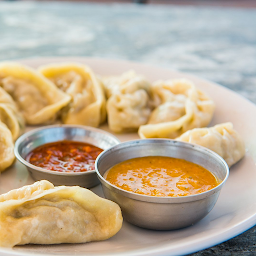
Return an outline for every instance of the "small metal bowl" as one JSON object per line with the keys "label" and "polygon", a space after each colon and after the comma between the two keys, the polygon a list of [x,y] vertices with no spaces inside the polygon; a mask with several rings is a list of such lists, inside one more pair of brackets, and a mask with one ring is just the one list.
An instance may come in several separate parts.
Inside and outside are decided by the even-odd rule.
{"label": "small metal bowl", "polygon": [[116,137],[111,134],[95,128],[85,126],[71,125],[54,125],[52,126],[47,126],[42,128],[36,129],[26,133],[19,137],[15,144],[14,153],[16,157],[20,162],[26,166],[32,177],[36,180],[48,180],[55,185],[77,185],[89,188],[99,184],[99,180],[98,179],[95,171],[90,171],[78,173],[63,173],[49,170],[35,166],[25,160],[27,155],[34,149],[46,143],[48,143],[65,140],[84,142],[91,144],[105,150],[115,145],[121,143]]}
{"label": "small metal bowl", "polygon": [[[133,224],[144,228],[158,230],[170,230],[182,228],[192,225],[200,220],[204,217],[211,211],[215,204],[219,195],[221,189],[228,177],[229,169],[225,161],[217,154],[203,147],[187,143],[164,139],[147,139],[141,140],[131,141],[119,144],[101,153],[96,160],[95,167],[97,174],[102,184],[103,190],[105,197],[117,203],[121,207],[124,219]],[[104,174],[108,169],[117,164],[126,160],[139,157],[144,157],[147,156],[165,156],[183,159],[200,165],[212,172],[218,179],[222,181],[218,186],[208,191],[195,195],[179,197],[157,197],[138,194],[121,189],[105,180]]]}

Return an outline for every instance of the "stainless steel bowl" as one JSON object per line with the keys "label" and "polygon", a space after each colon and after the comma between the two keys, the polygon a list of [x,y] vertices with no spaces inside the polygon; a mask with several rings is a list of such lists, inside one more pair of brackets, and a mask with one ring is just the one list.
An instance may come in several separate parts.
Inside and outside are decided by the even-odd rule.
{"label": "stainless steel bowl", "polygon": [[31,131],[24,134],[16,141],[14,151],[16,157],[20,162],[26,166],[32,177],[36,180],[48,180],[55,185],[77,185],[89,188],[99,184],[99,180],[98,179],[95,171],[90,171],[78,173],[63,173],[49,170],[35,166],[26,161],[25,159],[29,152],[30,152],[37,147],[42,145],[46,143],[56,142],[57,141],[68,140],[84,142],[94,145],[104,150],[105,150],[121,142],[114,136],[110,134],[99,129],[94,128],[90,127],[73,125],[54,125],[52,126],[47,126],[43,128],[35,129]]}
{"label": "stainless steel bowl", "polygon": [[[157,230],[169,230],[183,228],[192,225],[203,218],[211,211],[215,204],[219,195],[221,189],[227,179],[229,172],[228,164],[217,154],[203,147],[183,142],[163,139],[146,139],[142,140],[131,141],[119,144],[101,153],[96,160],[95,167],[98,176],[102,184],[105,197],[117,203],[121,207],[124,218],[129,222],[140,227]],[[123,161],[130,159],[145,156],[165,156],[183,159],[200,165],[212,172],[216,177],[222,181],[218,186],[206,192],[194,195],[181,197],[160,197],[148,196],[126,191],[115,186],[110,183],[103,178],[105,172],[113,166]]]}

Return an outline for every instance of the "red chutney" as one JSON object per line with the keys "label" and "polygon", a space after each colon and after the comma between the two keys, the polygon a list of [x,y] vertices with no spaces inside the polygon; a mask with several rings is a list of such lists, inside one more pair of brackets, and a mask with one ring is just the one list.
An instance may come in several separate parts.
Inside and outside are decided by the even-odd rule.
{"label": "red chutney", "polygon": [[39,167],[54,171],[65,172],[83,172],[95,170],[94,164],[97,157],[103,150],[95,146],[83,142],[67,141],[57,141],[59,142],[49,143],[45,144],[36,148],[29,153],[26,158],[27,161],[32,164]]}

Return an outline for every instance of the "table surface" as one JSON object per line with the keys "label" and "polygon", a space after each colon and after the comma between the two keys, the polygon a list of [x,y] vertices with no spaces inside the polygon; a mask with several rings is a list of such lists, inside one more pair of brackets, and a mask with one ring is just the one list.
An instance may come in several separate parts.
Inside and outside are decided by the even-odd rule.
{"label": "table surface", "polygon": [[[150,5],[144,6],[132,4],[107,4],[69,3],[15,2],[0,2],[0,61],[24,58],[36,58],[44,56],[83,56],[130,60],[175,69],[209,79],[233,90],[256,104],[256,9],[241,9],[205,7],[165,6]],[[256,226],[240,235],[228,241],[205,250],[192,254],[194,256],[221,255],[225,256],[234,255],[256,255]]]}

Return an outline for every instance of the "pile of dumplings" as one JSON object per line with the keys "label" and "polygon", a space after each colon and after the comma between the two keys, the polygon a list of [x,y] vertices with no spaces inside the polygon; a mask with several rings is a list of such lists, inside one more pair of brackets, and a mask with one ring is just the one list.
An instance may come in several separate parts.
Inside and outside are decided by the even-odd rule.
{"label": "pile of dumplings", "polygon": [[119,76],[97,77],[89,67],[78,63],[58,63],[42,66],[36,70],[19,63],[0,63],[0,158],[5,160],[0,163],[0,172],[4,170],[11,165],[15,158],[13,152],[14,142],[20,134],[24,131],[25,125],[47,125],[59,120],[65,124],[76,124],[97,127],[107,120],[111,132],[120,133],[138,131],[140,138],[168,138],[202,145],[214,151],[223,157],[230,166],[240,160],[245,154],[244,144],[240,136],[233,128],[231,123],[220,124],[211,128],[205,128],[210,122],[213,116],[215,107],[214,102],[203,92],[196,88],[193,82],[184,79],[157,81],[152,84],[143,77],[133,71],[129,71]]}

